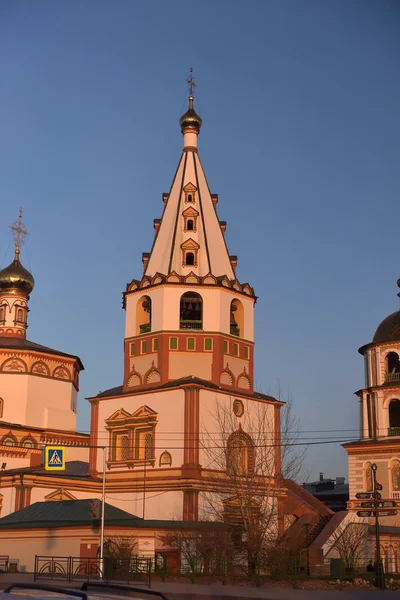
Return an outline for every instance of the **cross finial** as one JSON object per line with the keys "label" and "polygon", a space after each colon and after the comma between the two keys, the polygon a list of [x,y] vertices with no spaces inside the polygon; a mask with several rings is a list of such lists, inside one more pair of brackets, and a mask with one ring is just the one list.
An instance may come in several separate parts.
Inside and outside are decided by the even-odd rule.
{"label": "cross finial", "polygon": [[24,240],[29,234],[25,226],[22,222],[22,208],[20,208],[19,215],[18,219],[12,223],[10,227],[13,237],[15,245],[15,259],[18,259],[20,252],[20,248],[24,241]]}
{"label": "cross finial", "polygon": [[194,68],[190,67],[190,74],[186,81],[188,83],[189,87],[189,94],[190,98],[188,99],[193,99],[193,92],[195,87],[197,87],[197,85],[194,80],[192,75],[193,71],[193,69]]}

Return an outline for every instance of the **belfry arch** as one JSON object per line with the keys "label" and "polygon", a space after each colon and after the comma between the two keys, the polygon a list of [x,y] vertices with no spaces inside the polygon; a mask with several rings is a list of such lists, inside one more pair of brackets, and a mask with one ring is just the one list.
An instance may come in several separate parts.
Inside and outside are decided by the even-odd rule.
{"label": "belfry arch", "polygon": [[137,334],[149,333],[151,330],[152,302],[150,296],[143,296],[138,300],[136,308],[136,322]]}
{"label": "belfry arch", "polygon": [[180,303],[180,329],[203,329],[203,301],[201,295],[196,292],[186,292],[181,296]]}
{"label": "belfry arch", "polygon": [[230,334],[240,337],[244,337],[244,310],[242,302],[237,299],[233,299],[230,305]]}

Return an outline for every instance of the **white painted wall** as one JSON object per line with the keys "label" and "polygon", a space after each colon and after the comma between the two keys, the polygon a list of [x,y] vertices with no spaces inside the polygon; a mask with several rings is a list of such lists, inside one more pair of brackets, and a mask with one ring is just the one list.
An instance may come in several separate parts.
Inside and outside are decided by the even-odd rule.
{"label": "white painted wall", "polygon": [[[158,468],[160,454],[167,449],[172,457],[172,466],[180,466],[183,462],[184,405],[184,390],[170,390],[164,392],[130,395],[99,401],[99,432],[98,445],[109,445],[109,434],[105,428],[105,420],[118,410],[122,408],[131,414],[144,405],[146,405],[158,413],[158,421],[155,434],[156,446],[156,464]],[[100,450],[97,457],[97,469],[102,472],[102,458]]]}
{"label": "white painted wall", "polygon": [[0,372],[0,394],[4,402],[3,421],[36,427],[50,427],[63,430],[75,431],[76,423],[76,413],[71,410],[71,406],[76,404],[77,393],[72,383],[68,381],[58,380],[27,374],[11,373],[5,374]]}
{"label": "white painted wall", "polygon": [[[260,414],[265,418],[265,424],[270,427],[265,432],[265,444],[270,444],[273,437],[274,413],[274,408],[273,404],[263,403],[245,398],[238,394],[232,394],[231,396],[214,391],[201,389],[200,392],[200,433],[203,447],[209,443],[209,434],[212,434],[215,441],[215,446],[221,445],[221,453],[224,452],[221,434],[223,430],[216,420],[217,408],[217,404],[224,410],[228,411],[232,418],[227,427],[228,433],[230,425],[234,425],[233,431],[239,428],[239,424],[241,424],[243,431],[248,433],[254,439],[254,432],[259,436],[262,432],[259,421]],[[219,468],[218,465],[214,465],[210,464],[210,454],[201,447],[200,452],[200,464],[205,468]],[[233,415],[233,403],[236,398],[242,400],[244,407],[244,413],[242,417],[237,417]],[[273,460],[275,451],[273,447],[268,453],[268,459]],[[271,464],[267,471],[272,474],[273,468]],[[265,413],[259,411],[265,411]]]}
{"label": "white painted wall", "polygon": [[166,285],[141,290],[126,297],[126,320],[125,337],[129,338],[137,335],[136,324],[136,305],[146,295],[150,297],[152,302],[152,332],[161,331],[179,331],[180,305],[180,297],[187,292],[199,293],[203,300],[203,331],[218,332],[230,334],[230,307],[232,300],[237,299],[243,304],[244,312],[244,328],[243,337],[250,341],[254,341],[254,302],[252,298],[239,295],[228,289],[222,287],[182,286]]}

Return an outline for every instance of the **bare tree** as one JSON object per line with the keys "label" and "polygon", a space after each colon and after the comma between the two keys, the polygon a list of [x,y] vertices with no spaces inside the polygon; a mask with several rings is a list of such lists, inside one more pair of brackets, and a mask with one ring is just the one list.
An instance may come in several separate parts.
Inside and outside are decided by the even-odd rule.
{"label": "bare tree", "polygon": [[116,559],[127,560],[132,558],[137,552],[138,547],[137,538],[130,536],[111,536],[106,538],[104,545],[104,554],[111,558]]}
{"label": "bare tree", "polygon": [[233,411],[233,403],[238,401],[232,400],[227,404],[216,401],[212,415],[214,424],[209,431],[204,427],[200,444],[207,459],[207,468],[203,468],[203,475],[209,481],[208,489],[203,494],[204,512],[207,517],[226,522],[236,528],[236,548],[240,559],[246,558],[248,575],[254,575],[257,563],[265,557],[277,538],[278,516],[278,499],[282,492],[283,479],[297,477],[300,471],[304,452],[296,453],[294,449],[298,434],[298,424],[293,417],[291,401],[286,404],[282,403],[280,426],[278,431],[274,404],[266,401],[242,401],[242,410]]}
{"label": "bare tree", "polygon": [[226,564],[232,553],[232,543],[231,532],[226,528],[217,527],[211,523],[203,523],[201,527],[194,529],[183,528],[178,526],[171,533],[164,537],[164,543],[170,547],[178,550],[182,562],[181,569],[187,569],[189,576],[193,584],[196,576],[200,573],[207,574],[212,572],[224,576],[226,575]]}
{"label": "bare tree", "polygon": [[361,560],[365,559],[367,557],[368,547],[368,526],[364,523],[359,523],[351,522],[343,529],[338,528],[333,534],[333,540],[334,540],[332,548],[336,549],[337,552],[342,561],[345,568],[346,569],[353,572]]}

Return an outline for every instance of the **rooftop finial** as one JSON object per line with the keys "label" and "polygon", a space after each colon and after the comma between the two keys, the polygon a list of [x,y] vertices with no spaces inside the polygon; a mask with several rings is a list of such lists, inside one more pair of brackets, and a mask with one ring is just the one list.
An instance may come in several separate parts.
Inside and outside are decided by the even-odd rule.
{"label": "rooftop finial", "polygon": [[186,81],[188,83],[189,87],[189,108],[193,110],[193,105],[194,97],[193,92],[194,94],[194,88],[198,86],[197,85],[194,80],[192,75],[193,71],[193,67],[190,67],[190,74]]}
{"label": "rooftop finial", "polygon": [[15,259],[19,261],[20,248],[23,243],[25,238],[29,235],[29,233],[26,228],[22,221],[22,208],[20,208],[19,215],[18,219],[12,223],[10,227],[13,237],[15,245]]}

